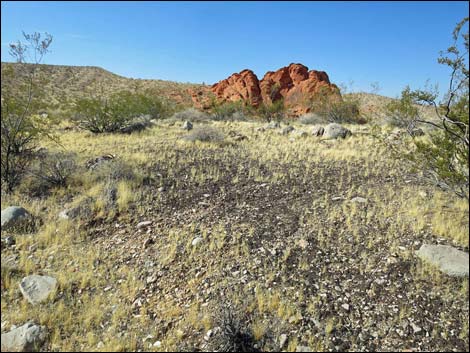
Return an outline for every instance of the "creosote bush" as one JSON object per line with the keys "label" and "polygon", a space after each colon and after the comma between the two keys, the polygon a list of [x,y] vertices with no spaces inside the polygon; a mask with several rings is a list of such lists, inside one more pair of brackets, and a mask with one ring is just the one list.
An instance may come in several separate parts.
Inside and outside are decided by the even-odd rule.
{"label": "creosote bush", "polygon": [[140,93],[132,93],[127,91],[123,91],[111,95],[109,98],[82,98],[77,101],[74,109],[75,113],[72,119],[80,128],[96,133],[115,132],[131,132],[135,130],[141,130],[149,126],[150,119],[157,119],[161,117],[164,111],[164,104],[160,99]]}

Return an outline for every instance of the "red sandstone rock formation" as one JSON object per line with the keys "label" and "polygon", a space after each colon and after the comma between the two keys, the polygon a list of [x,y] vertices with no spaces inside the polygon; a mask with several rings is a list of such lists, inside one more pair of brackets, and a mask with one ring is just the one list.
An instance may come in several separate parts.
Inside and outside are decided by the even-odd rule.
{"label": "red sandstone rock formation", "polygon": [[289,110],[292,115],[299,115],[309,111],[309,102],[319,94],[323,94],[332,99],[340,99],[340,95],[338,87],[330,82],[328,76],[325,72],[312,70],[309,71],[307,67],[301,64],[291,64],[274,72],[267,72],[260,82],[256,76],[251,70],[244,70],[229,77],[213,85],[208,89],[191,93],[196,106],[202,108],[207,107],[209,102],[208,93],[211,92],[218,101],[236,101],[243,100],[245,103],[256,107],[263,103],[269,104],[276,100],[283,99],[285,107]]}

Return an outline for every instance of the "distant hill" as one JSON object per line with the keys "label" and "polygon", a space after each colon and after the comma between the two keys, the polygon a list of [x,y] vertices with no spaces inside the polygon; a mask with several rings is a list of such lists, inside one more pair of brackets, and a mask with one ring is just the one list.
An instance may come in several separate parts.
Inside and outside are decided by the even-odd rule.
{"label": "distant hill", "polygon": [[[203,85],[198,84],[184,83],[154,79],[136,79],[123,77],[99,67],[89,66],[42,65],[39,65],[39,69],[38,73],[40,78],[45,78],[46,96],[51,106],[67,106],[77,98],[89,96],[101,92],[106,95],[123,90],[129,90],[129,91],[150,89],[155,94],[169,100],[174,102],[178,105],[187,106],[192,105],[190,90],[199,88]],[[2,85],[10,86],[14,90],[18,88],[18,82],[12,82],[4,78],[3,71],[10,66],[15,72],[15,78],[17,74],[22,75],[29,64],[24,64],[1,62],[2,78]]]}

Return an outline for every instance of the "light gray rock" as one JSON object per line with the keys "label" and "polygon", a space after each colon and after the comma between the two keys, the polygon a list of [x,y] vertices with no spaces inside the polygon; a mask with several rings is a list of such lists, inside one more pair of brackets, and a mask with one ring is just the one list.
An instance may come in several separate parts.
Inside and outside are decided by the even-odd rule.
{"label": "light gray rock", "polygon": [[185,121],[182,126],[182,130],[183,129],[188,131],[193,129],[193,124],[189,121]]}
{"label": "light gray rock", "polygon": [[307,346],[297,346],[296,348],[296,352],[314,352]]}
{"label": "light gray rock", "polygon": [[43,326],[36,325],[32,323],[27,323],[22,326],[15,328],[8,332],[1,335],[1,351],[3,352],[7,351],[14,352],[27,352],[38,351],[40,347],[44,342],[47,336],[47,332],[45,327]]}
{"label": "light gray rock", "polygon": [[324,128],[321,126],[314,126],[312,129],[312,135],[318,137],[322,136],[324,133]]}
{"label": "light gray rock", "polygon": [[287,125],[289,126],[285,126],[281,131],[280,134],[282,135],[286,135],[295,130],[293,126]]}
{"label": "light gray rock", "polygon": [[331,139],[346,138],[346,137],[351,135],[352,134],[350,130],[337,123],[331,123],[326,126],[324,130],[323,138],[326,139]]}
{"label": "light gray rock", "polygon": [[24,225],[25,222],[31,219],[31,215],[25,208],[17,206],[11,206],[1,211],[1,229],[4,230],[9,229],[15,227]]}
{"label": "light gray rock", "polygon": [[280,128],[280,123],[275,121],[268,123],[265,128],[268,129],[275,129]]}
{"label": "light gray rock", "polygon": [[141,221],[143,222],[139,222],[136,227],[138,229],[145,228],[152,224],[152,221]]}
{"label": "light gray rock", "polygon": [[351,201],[351,202],[360,203],[367,203],[368,201],[368,200],[362,197],[357,196],[357,197],[352,198]]}
{"label": "light gray rock", "polygon": [[47,276],[33,275],[29,275],[31,276],[24,277],[19,284],[20,290],[23,295],[30,303],[34,305],[39,303],[47,299],[51,292],[55,290],[57,283],[56,279],[52,277]]}
{"label": "light gray rock", "polygon": [[416,253],[418,257],[438,267],[443,272],[451,276],[460,277],[469,277],[469,254],[448,245],[431,245],[423,244]]}
{"label": "light gray rock", "polygon": [[281,334],[279,338],[279,348],[282,349],[285,345],[287,341],[287,335],[285,334]]}
{"label": "light gray rock", "polygon": [[196,246],[202,242],[203,240],[203,238],[201,237],[197,237],[195,238],[194,238],[192,242],[192,246]]}

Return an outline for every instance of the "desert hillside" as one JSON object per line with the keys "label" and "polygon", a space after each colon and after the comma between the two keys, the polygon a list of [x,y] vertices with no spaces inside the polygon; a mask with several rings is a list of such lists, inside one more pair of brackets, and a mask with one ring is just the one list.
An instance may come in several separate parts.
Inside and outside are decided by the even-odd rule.
{"label": "desert hillside", "polygon": [[[40,65],[39,66],[38,73],[39,81],[44,82],[46,95],[45,99],[48,100],[51,106],[61,106],[68,105],[78,98],[91,96],[100,93],[108,95],[121,90],[132,91],[139,91],[150,90],[154,94],[171,101],[178,105],[183,106],[191,105],[191,97],[189,90],[198,88],[202,85],[159,80],[135,79],[117,75],[102,68],[89,66]],[[21,77],[23,77],[24,71],[28,64],[22,64],[1,62],[2,73],[5,69],[14,69],[16,80],[3,79],[2,74],[2,85],[16,89]]]}

